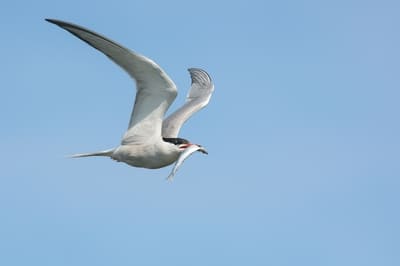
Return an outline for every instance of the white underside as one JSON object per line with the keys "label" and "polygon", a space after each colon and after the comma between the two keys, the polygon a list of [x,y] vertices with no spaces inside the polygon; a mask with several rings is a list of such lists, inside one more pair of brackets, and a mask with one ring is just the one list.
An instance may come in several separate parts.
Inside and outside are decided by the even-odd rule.
{"label": "white underside", "polygon": [[171,164],[177,160],[180,154],[178,147],[172,144],[162,141],[156,143],[140,144],[132,144],[122,145],[116,148],[110,157],[116,161],[123,162],[127,164],[132,166],[153,169],[161,168],[167,166]]}

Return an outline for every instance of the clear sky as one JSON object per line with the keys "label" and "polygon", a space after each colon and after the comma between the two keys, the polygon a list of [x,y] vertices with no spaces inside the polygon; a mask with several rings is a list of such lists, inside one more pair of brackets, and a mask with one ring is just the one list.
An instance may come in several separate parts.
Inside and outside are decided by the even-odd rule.
{"label": "clear sky", "polygon": [[[400,5],[398,1],[217,1],[213,0],[193,1],[16,1],[3,2],[0,12],[1,51],[0,144],[0,265],[75,265],[342,265],[400,265],[400,124],[400,36]],[[171,110],[181,105],[191,82],[186,68],[197,67],[207,69],[215,83],[215,93],[208,107],[195,115],[181,131],[181,136],[206,147],[210,155],[195,154],[185,162],[172,184],[165,180],[172,167],[155,170],[138,169],[104,158],[67,159],[68,154],[106,149],[117,145],[127,126],[134,98],[134,85],[127,75],[100,53],[60,28],[46,22],[43,18],[57,18],[88,27],[156,61],[173,79],[181,92]]]}

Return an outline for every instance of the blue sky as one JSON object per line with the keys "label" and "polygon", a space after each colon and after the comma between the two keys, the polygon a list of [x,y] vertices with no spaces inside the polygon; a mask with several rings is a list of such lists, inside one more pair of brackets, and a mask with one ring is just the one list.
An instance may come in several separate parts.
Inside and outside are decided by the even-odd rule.
{"label": "blue sky", "polygon": [[[0,265],[353,265],[400,265],[399,193],[400,185],[399,71],[400,67],[399,4],[394,1],[162,1],[16,1],[3,4],[0,11],[1,51],[0,144],[2,148],[0,178]],[[137,169],[104,158],[66,159],[69,154],[105,149],[117,145],[127,126],[135,92],[132,82],[127,75],[101,54],[63,30],[46,22],[43,18],[58,18],[90,28],[156,61],[173,79],[181,92],[171,110],[181,105],[191,82],[186,68],[201,67],[210,73],[215,83],[215,93],[209,106],[194,116],[181,131],[181,136],[206,147],[210,155],[196,154],[187,160],[172,183],[164,181],[172,167],[156,170]]]}

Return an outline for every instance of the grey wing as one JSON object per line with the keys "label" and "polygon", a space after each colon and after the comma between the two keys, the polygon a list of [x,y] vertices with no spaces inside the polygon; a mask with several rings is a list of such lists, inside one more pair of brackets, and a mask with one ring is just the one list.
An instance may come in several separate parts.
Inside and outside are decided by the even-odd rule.
{"label": "grey wing", "polygon": [[205,71],[201,69],[195,68],[188,69],[191,77],[192,84],[185,103],[182,107],[170,115],[163,121],[162,132],[163,137],[173,138],[177,137],[182,126],[192,115],[204,107],[208,104],[214,90],[214,85],[209,74]]}
{"label": "grey wing", "polygon": [[68,31],[91,46],[100,51],[127,72],[136,82],[137,92],[134,106],[130,120],[128,130],[125,134],[122,143],[142,142],[153,137],[161,137],[162,120],[166,111],[177,95],[177,90],[175,84],[161,68],[154,62],[150,59],[136,53],[109,39],[95,32],[74,24],[58,20],[50,19],[46,20]]}

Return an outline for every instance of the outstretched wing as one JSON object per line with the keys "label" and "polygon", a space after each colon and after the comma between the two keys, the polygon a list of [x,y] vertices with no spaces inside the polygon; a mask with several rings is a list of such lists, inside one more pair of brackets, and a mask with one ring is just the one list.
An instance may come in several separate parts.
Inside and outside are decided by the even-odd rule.
{"label": "outstretched wing", "polygon": [[123,138],[122,142],[123,144],[140,142],[141,143],[152,138],[161,138],[162,121],[166,111],[176,97],[177,93],[176,85],[160,67],[150,59],[136,53],[105,37],[95,32],[74,24],[54,19],[45,19],[48,21],[68,31],[91,46],[103,53],[128,73],[136,82],[136,86],[137,90],[135,102],[130,120],[128,129]]}
{"label": "outstretched wing", "polygon": [[196,68],[191,68],[187,70],[189,70],[192,82],[191,88],[187,96],[186,103],[180,108],[169,116],[163,121],[162,132],[162,136],[168,138],[173,138],[177,137],[182,126],[192,115],[207,105],[211,97],[214,90],[214,85],[212,82],[211,78],[206,71]]}

